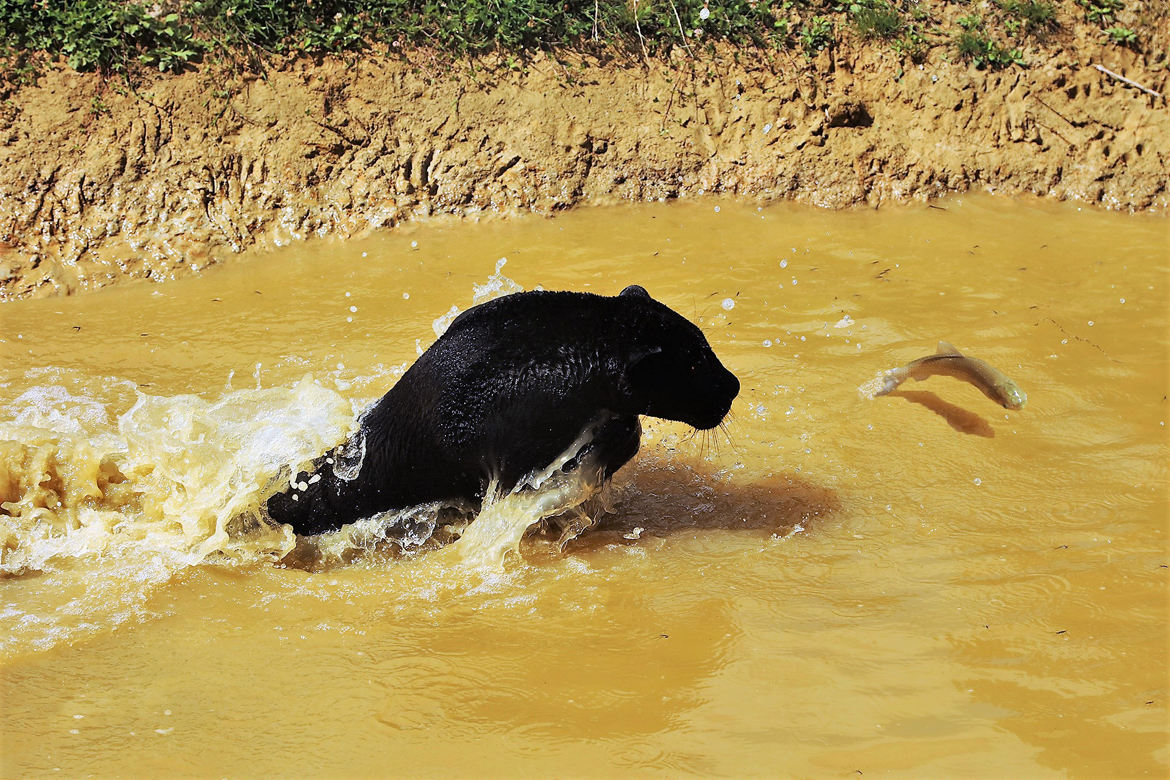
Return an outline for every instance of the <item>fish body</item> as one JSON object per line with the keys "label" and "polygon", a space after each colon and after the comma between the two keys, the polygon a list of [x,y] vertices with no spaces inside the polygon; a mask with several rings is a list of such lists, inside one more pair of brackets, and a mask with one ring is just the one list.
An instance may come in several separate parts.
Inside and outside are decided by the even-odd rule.
{"label": "fish body", "polygon": [[1023,390],[1002,372],[981,360],[964,355],[948,342],[940,341],[936,353],[913,361],[903,366],[886,370],[859,388],[863,397],[872,398],[890,393],[909,378],[920,381],[932,376],[950,376],[972,384],[990,399],[1008,409],[1020,409],[1025,405],[1027,397]]}

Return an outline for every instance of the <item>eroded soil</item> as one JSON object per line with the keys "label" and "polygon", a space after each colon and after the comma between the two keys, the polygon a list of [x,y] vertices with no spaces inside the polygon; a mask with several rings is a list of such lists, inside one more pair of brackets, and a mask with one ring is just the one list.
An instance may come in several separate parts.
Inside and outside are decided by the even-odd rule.
{"label": "eroded soil", "polygon": [[1067,48],[1028,67],[989,72],[933,55],[920,67],[874,47],[826,51],[812,62],[790,52],[731,51],[693,60],[681,51],[668,61],[602,61],[582,55],[540,55],[516,68],[494,58],[452,63],[421,51],[395,58],[369,55],[348,60],[290,61],[254,77],[231,76],[210,66],[176,76],[155,76],[129,90],[122,81],[60,69],[43,75],[37,85],[9,89],[0,117],[0,300],[76,292],[126,278],[168,279],[196,271],[249,247],[326,234],[353,235],[441,212],[469,216],[529,210],[548,212],[586,201],[646,200],[722,192],[766,199],[792,198],[835,207],[935,196],[974,188],[1081,200],[1113,209],[1164,210],[1170,203],[1170,116],[1165,101],[1129,87],[1091,67],[1097,62],[1166,94],[1168,70],[1126,49],[1087,45]]}

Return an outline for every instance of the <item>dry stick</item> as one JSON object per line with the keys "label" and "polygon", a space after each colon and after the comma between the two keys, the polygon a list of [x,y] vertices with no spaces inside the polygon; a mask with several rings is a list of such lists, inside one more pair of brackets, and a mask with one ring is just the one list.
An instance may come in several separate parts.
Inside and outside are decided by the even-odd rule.
{"label": "dry stick", "polygon": [[673,0],[670,0],[671,7],[677,22],[680,32],[681,39],[684,47],[687,51],[689,56],[693,59],[694,55],[686,40],[686,35],[684,30],[676,7]]}
{"label": "dry stick", "polygon": [[1148,88],[1130,79],[1108,69],[1099,64],[1093,66],[1101,72],[1123,82],[1136,88],[1146,93],[1158,98],[1162,97],[1161,93]]}
{"label": "dry stick", "polygon": [[648,59],[648,54],[644,39],[641,32],[638,16],[638,0],[633,0],[633,12],[636,30],[639,40],[644,61]]}
{"label": "dry stick", "polygon": [[594,15],[592,35],[592,40],[596,42],[599,40],[599,29],[598,25],[599,13],[599,0],[595,0],[594,5]]}

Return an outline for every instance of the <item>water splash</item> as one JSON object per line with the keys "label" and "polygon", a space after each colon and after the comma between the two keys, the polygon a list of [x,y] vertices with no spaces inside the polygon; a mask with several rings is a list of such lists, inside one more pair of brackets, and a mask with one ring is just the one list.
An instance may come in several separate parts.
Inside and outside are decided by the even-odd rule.
{"label": "water splash", "polygon": [[[192,564],[214,554],[256,556],[276,554],[291,544],[290,533],[258,522],[258,504],[277,487],[282,474],[293,472],[344,437],[353,421],[351,402],[307,377],[289,388],[234,390],[211,402],[195,395],[164,397],[139,392],[131,408],[118,415],[111,399],[98,394],[79,396],[56,384],[32,386],[4,410],[11,416],[0,423],[0,574],[10,575],[52,567],[57,560],[86,556],[131,554],[131,550],[161,552]],[[116,388],[126,383],[111,379]]]}
{"label": "water splash", "polygon": [[[493,274],[487,278],[483,284],[473,284],[472,306],[477,305],[507,295],[524,291],[524,287],[502,273],[503,269],[507,262],[507,258],[502,257],[497,260]],[[447,312],[434,320],[432,327],[437,337],[442,335],[456,318],[462,313],[458,306],[453,305]]]}
{"label": "water splash", "polygon": [[499,496],[494,484],[489,486],[483,508],[457,542],[444,551],[449,560],[471,568],[502,569],[506,555],[518,553],[521,540],[528,529],[545,519],[571,513],[561,544],[595,523],[580,507],[599,492],[603,484],[603,464],[590,452],[572,468],[566,470],[565,465],[579,456],[592,440],[598,428],[610,419],[604,415],[586,427],[572,444],[546,467],[526,476],[507,496]]}

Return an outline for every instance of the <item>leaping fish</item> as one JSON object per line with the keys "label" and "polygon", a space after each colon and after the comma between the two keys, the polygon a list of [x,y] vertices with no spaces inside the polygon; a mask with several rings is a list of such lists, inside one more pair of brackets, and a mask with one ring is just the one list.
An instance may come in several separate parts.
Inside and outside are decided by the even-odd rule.
{"label": "leaping fish", "polygon": [[1026,404],[1027,397],[1023,390],[1003,373],[981,360],[964,355],[947,341],[939,341],[936,353],[913,361],[903,366],[882,371],[873,379],[860,386],[859,391],[862,396],[869,399],[889,393],[910,378],[920,381],[935,375],[949,376],[968,382],[976,387],[986,396],[1007,409],[1020,409]]}

